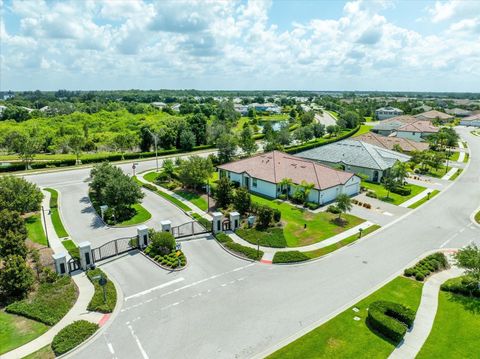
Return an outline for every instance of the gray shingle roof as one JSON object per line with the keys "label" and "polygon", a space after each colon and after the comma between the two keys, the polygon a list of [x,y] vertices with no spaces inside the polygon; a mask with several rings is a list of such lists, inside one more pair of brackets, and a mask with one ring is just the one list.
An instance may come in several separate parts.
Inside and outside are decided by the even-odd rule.
{"label": "gray shingle roof", "polygon": [[323,162],[340,163],[355,166],[373,169],[384,170],[393,166],[396,161],[407,162],[411,157],[391,150],[386,149],[367,143],[356,140],[345,140],[308,150],[297,154],[300,157]]}

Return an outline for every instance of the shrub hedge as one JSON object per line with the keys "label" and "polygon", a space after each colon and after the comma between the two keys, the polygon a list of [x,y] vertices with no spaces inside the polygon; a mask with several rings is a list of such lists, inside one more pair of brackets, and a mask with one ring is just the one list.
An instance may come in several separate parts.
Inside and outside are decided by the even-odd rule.
{"label": "shrub hedge", "polygon": [[71,350],[80,344],[87,339],[97,331],[99,327],[97,324],[93,323],[83,320],[79,320],[74,322],[60,330],[54,338],[51,345],[52,349],[57,357]]}
{"label": "shrub hedge", "polygon": [[240,244],[230,241],[223,244],[227,247],[227,248],[252,260],[260,260],[263,256],[264,252],[253,248],[244,246]]}
{"label": "shrub hedge", "polygon": [[[156,255],[150,251],[147,252],[148,247],[144,252],[157,262],[161,264],[162,266],[174,269],[179,267],[182,268],[186,266],[187,262],[185,254],[181,251],[179,256],[176,255],[177,250],[175,250],[168,254],[161,256],[163,255]],[[179,259],[180,261],[180,267],[179,264]]]}
{"label": "shrub hedge", "polygon": [[229,236],[222,232],[215,234],[216,239],[221,243],[225,243],[233,241],[232,240]]}
{"label": "shrub hedge", "polygon": [[[91,311],[95,311],[103,313],[110,313],[114,310],[117,300],[117,295],[115,287],[112,281],[108,280],[107,276],[101,269],[97,268],[95,269],[87,271],[87,275],[90,281],[93,283],[95,291],[93,297],[88,305],[87,309]],[[93,277],[99,276],[102,275],[107,278],[107,283],[105,287],[106,293],[106,303],[104,303],[103,292],[103,288],[99,284],[98,279],[93,279]]]}
{"label": "shrub hedge", "polygon": [[448,268],[448,263],[447,259],[443,253],[438,252],[428,256],[421,260],[414,266],[410,268],[405,269],[404,275],[408,277],[415,277],[415,280],[422,281],[431,274],[438,271]]}
{"label": "shrub hedge", "polygon": [[395,187],[390,191],[393,193],[403,196],[407,196],[411,194],[411,189],[403,187]]}
{"label": "shrub hedge", "polygon": [[466,275],[455,278],[450,279],[441,285],[441,290],[454,293],[459,294],[466,296],[480,297],[480,290],[478,286],[478,282],[470,276]]}
{"label": "shrub hedge", "polygon": [[35,293],[29,298],[12,303],[5,308],[7,312],[23,316],[43,323],[49,325],[53,325],[60,321],[67,313],[75,303],[77,296],[77,289],[72,279],[68,276],[58,277],[58,280],[52,283],[41,283]]}
{"label": "shrub hedge", "polygon": [[395,343],[399,343],[403,338],[408,328],[412,327],[416,312],[407,307],[397,303],[388,301],[377,301],[372,303],[371,303],[368,309],[367,323],[372,330],[391,340]]}
{"label": "shrub hedge", "polygon": [[273,258],[273,263],[285,263],[300,262],[305,261],[310,259],[310,257],[303,253],[299,251],[279,251],[277,252],[276,252]]}

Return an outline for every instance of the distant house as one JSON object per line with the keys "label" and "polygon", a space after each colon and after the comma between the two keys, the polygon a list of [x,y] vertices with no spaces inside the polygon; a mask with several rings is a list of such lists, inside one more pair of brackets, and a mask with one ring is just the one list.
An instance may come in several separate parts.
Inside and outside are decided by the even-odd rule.
{"label": "distant house", "polygon": [[467,117],[471,115],[472,113],[471,111],[459,108],[455,108],[451,109],[447,109],[446,112],[446,113],[456,117]]}
{"label": "distant house", "polygon": [[235,111],[240,113],[242,116],[246,116],[248,113],[248,106],[240,104],[234,104],[234,109]]}
{"label": "distant house", "polygon": [[454,116],[435,110],[425,112],[415,115],[416,118],[420,120],[427,120],[429,121],[438,120],[442,122],[446,122],[454,119]]}
{"label": "distant house", "polygon": [[411,123],[418,121],[418,119],[412,116],[408,115],[402,115],[404,116],[399,116],[385,120],[379,123],[373,127],[371,131],[379,134],[384,136],[388,136],[395,133],[396,129],[406,124]]}
{"label": "distant house", "polygon": [[420,142],[425,140],[429,136],[435,133],[439,132],[439,128],[432,125],[430,121],[420,120],[415,122],[411,123],[404,124],[404,125],[396,129],[396,137],[398,137]]}
{"label": "distant house", "polygon": [[7,108],[6,106],[0,105],[0,117],[2,114]]}
{"label": "distant house", "polygon": [[253,103],[249,105],[248,104],[248,108],[254,108],[256,111],[261,112],[267,112],[276,114],[280,114],[281,112],[281,107],[273,103],[267,103],[261,104],[257,103]]}
{"label": "distant house", "polygon": [[423,105],[414,108],[413,110],[417,111],[426,112],[427,112],[433,109],[432,107],[424,104],[421,104]]}
{"label": "distant house", "polygon": [[403,115],[403,111],[397,108],[396,108],[390,106],[386,106],[388,107],[383,107],[376,110],[375,113],[375,117],[379,120],[383,120],[398,116]]}
{"label": "distant house", "polygon": [[460,121],[460,125],[467,126],[480,127],[480,114],[476,114],[462,119]]}
{"label": "distant house", "polygon": [[162,109],[166,107],[167,105],[163,102],[153,102],[150,104],[154,107],[159,108],[157,109]]}
{"label": "distant house", "polygon": [[428,150],[429,146],[428,143],[422,142],[418,142],[410,140],[406,138],[389,136],[383,136],[375,133],[369,132],[356,137],[354,138],[357,140],[390,150],[396,150],[397,147],[401,149],[404,152],[421,151]]}
{"label": "distant house", "polygon": [[410,158],[410,156],[357,140],[344,140],[298,153],[297,156],[316,161],[332,166],[339,166],[346,171],[364,175],[372,182],[380,182],[385,173],[398,161],[403,162],[407,162]]}
{"label": "distant house", "polygon": [[[297,186],[303,181],[314,185],[308,197],[308,201],[317,203],[321,205],[334,201],[339,194],[344,193],[350,196],[358,194],[360,189],[360,178],[351,173],[337,170],[320,164],[314,161],[304,159],[278,151],[273,151],[218,166],[219,176],[227,176],[232,181],[254,193],[273,198],[277,197],[288,190],[289,195],[293,195]],[[287,190],[281,187],[280,182],[287,178],[291,179],[293,183]]]}

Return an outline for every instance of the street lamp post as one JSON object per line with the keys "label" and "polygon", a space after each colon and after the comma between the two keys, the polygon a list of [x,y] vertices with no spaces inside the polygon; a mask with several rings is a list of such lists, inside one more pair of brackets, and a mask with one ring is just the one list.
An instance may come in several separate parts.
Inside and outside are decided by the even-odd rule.
{"label": "street lamp post", "polygon": [[445,174],[446,173],[448,172],[449,163],[450,153],[450,149],[451,148],[447,147],[447,162]]}
{"label": "street lamp post", "polygon": [[210,190],[209,179],[207,179],[207,212],[211,211],[210,210]]}
{"label": "street lamp post", "polygon": [[160,171],[159,170],[158,157],[158,151],[157,147],[158,137],[155,133],[154,135],[147,127],[147,130],[152,137],[153,137],[154,141],[155,150],[156,166],[156,172]]}
{"label": "street lamp post", "polygon": [[46,221],[45,216],[45,211],[43,205],[41,207],[43,219],[45,231],[47,244],[47,247],[50,248],[48,233]]}

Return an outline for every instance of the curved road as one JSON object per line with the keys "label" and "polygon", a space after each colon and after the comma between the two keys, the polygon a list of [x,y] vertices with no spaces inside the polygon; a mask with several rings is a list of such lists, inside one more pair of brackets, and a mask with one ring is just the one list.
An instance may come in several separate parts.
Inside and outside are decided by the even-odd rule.
{"label": "curved road", "polygon": [[[199,239],[184,243],[183,248],[190,260],[186,271],[171,273],[160,270],[140,255],[130,255],[103,265],[104,269],[117,281],[125,297],[119,312],[104,331],[72,356],[76,358],[217,358],[248,358],[262,355],[280,343],[284,344],[336,313],[392,278],[413,260],[429,250],[445,247],[459,247],[471,241],[479,241],[480,229],[471,223],[469,217],[480,204],[480,138],[471,135],[467,129],[459,128],[459,133],[468,141],[471,153],[469,166],[455,182],[433,200],[369,237],[313,263],[295,266],[276,266],[249,263],[228,255],[212,240]],[[68,229],[78,238],[90,236],[103,237],[108,232],[124,232],[92,226],[83,233],[82,226],[92,220],[87,210],[80,216],[81,205],[68,206],[67,200],[79,201],[85,194],[86,186],[78,181],[88,175],[87,169],[52,174],[35,175],[28,178],[41,185],[59,188],[62,194],[62,212]],[[170,213],[164,200],[157,199],[158,213]],[[151,161],[140,165],[154,167]]]}

